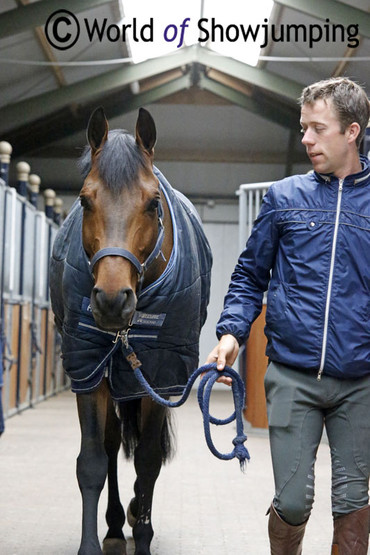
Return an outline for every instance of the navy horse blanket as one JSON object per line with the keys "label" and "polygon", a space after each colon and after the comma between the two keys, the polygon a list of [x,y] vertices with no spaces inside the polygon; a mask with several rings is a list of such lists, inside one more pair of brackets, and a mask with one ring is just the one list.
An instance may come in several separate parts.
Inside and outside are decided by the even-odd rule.
{"label": "navy horse blanket", "polygon": [[[136,310],[128,334],[128,341],[142,364],[142,372],[155,391],[161,395],[180,395],[191,373],[197,368],[199,356],[199,335],[206,318],[209,299],[212,255],[197,212],[189,200],[171,186],[158,169],[153,168],[170,210],[173,227],[173,250],[165,271],[156,281],[141,291],[138,297]],[[89,262],[82,244],[82,208],[77,200],[58,233],[54,242],[50,266],[50,282],[51,300],[57,326],[62,336],[62,356],[64,369],[70,378],[72,390],[76,393],[90,392],[100,384],[105,375],[108,379],[114,400],[128,400],[148,395],[137,380],[121,349],[115,350],[114,345],[115,334],[100,330],[95,324],[90,305],[90,298],[93,282],[89,268]]]}

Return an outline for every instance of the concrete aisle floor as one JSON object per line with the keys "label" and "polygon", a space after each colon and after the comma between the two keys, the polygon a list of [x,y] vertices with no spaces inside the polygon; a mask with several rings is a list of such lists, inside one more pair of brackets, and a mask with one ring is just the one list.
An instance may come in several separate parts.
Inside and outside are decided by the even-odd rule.
{"label": "concrete aisle floor", "polygon": [[[252,459],[243,475],[237,461],[220,461],[209,452],[204,439],[201,414],[195,396],[191,396],[184,406],[174,410],[178,436],[178,452],[173,462],[163,468],[156,486],[153,510],[153,523],[155,534],[152,544],[152,555],[269,555],[266,514],[273,493],[273,482],[267,431],[249,430],[247,444]],[[0,555],[75,555],[79,547],[81,515],[80,495],[75,475],[75,462],[79,449],[79,430],[74,395],[68,391],[6,421],[5,433],[0,440]],[[330,487],[330,459],[327,444],[321,444],[316,467],[316,498],[313,512],[307,528],[303,551],[307,555],[329,555],[331,542]],[[131,497],[134,478],[133,466],[120,456],[121,501],[126,507]],[[215,416],[226,417],[231,411],[231,397],[229,389],[212,393],[211,411]],[[214,430],[215,443],[220,451],[230,451],[235,433],[234,424]],[[99,534],[102,539],[106,531],[104,519],[106,493],[104,489],[100,503]],[[128,555],[135,553],[130,528],[126,524],[124,532],[128,540]]]}

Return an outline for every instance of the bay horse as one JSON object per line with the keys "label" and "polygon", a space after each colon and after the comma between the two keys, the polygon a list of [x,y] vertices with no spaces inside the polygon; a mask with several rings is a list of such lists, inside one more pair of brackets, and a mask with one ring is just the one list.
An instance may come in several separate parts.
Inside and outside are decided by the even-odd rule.
{"label": "bay horse", "polygon": [[[141,107],[137,118],[135,138],[123,130],[109,131],[103,108],[97,108],[91,116],[87,130],[88,144],[80,163],[84,181],[79,197],[59,231],[54,243],[50,269],[51,300],[57,326],[61,334],[63,366],[71,380],[72,391],[77,392],[77,405],[81,431],[81,446],[77,461],[77,478],[82,497],[82,536],[78,555],[125,555],[126,541],[123,531],[126,515],[119,497],[117,474],[117,456],[122,443],[126,457],[133,457],[136,474],[134,493],[127,510],[127,519],[132,526],[136,555],[150,555],[150,545],[153,535],[151,512],[154,486],[162,465],[174,453],[169,410],[151,400],[135,379],[129,357],[125,358],[123,345],[129,345],[141,363],[143,372],[155,391],[166,397],[181,394],[188,377],[198,364],[200,331],[205,320],[209,294],[212,257],[196,211],[189,201],[171,186],[153,163],[156,128],[150,113]],[[107,533],[101,549],[97,528],[98,501],[107,477],[108,481]]]}

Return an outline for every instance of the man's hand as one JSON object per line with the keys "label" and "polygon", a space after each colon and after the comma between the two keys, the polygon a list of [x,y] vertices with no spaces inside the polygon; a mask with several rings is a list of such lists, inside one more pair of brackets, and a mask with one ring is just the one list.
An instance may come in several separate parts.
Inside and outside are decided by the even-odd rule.
{"label": "man's hand", "polygon": [[[217,363],[217,370],[222,371],[227,364],[231,368],[236,359],[239,351],[239,345],[235,337],[231,334],[227,334],[222,336],[218,344],[210,353],[207,358],[207,363]],[[224,376],[221,376],[217,381],[225,384],[231,386],[232,382],[232,378]]]}

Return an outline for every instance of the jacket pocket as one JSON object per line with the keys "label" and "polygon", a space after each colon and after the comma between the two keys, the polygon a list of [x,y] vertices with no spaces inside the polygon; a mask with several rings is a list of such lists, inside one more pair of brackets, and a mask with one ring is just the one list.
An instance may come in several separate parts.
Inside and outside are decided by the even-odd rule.
{"label": "jacket pocket", "polygon": [[287,304],[289,290],[289,286],[281,282],[282,283],[276,283],[271,285],[268,292],[267,297],[267,302],[266,323],[272,323],[282,319],[285,313]]}

